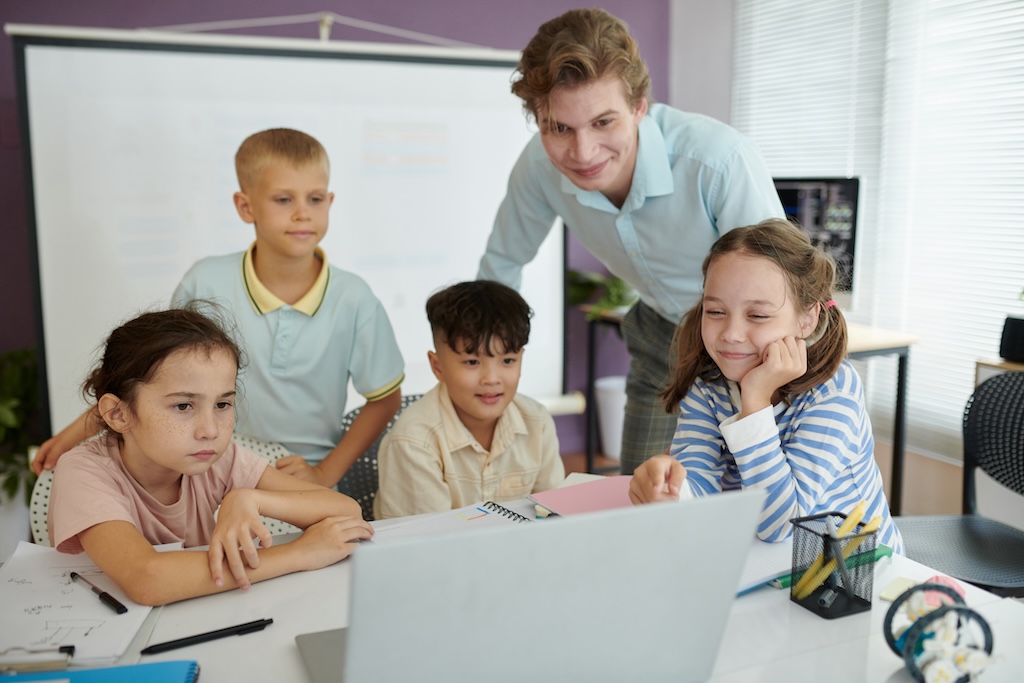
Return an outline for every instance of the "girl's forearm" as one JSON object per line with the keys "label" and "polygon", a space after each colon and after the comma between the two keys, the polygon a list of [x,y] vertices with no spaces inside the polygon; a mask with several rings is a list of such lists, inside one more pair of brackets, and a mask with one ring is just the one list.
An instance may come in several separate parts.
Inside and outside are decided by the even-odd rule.
{"label": "girl's forearm", "polygon": [[280,491],[252,490],[252,494],[257,496],[259,508],[262,515],[283,521],[303,529],[328,517],[335,516],[345,516],[362,517],[361,508],[353,499],[335,490],[319,487],[318,488],[298,491]]}
{"label": "girl's forearm", "polygon": [[[139,604],[157,606],[195,597],[213,594],[239,588],[225,561],[223,568],[223,583],[219,586],[215,584],[211,576],[208,553],[201,551],[181,550],[183,551],[155,552],[150,556],[134,563],[123,572],[112,572],[120,575],[114,579],[130,599]],[[307,569],[303,562],[302,554],[289,544],[259,550],[260,559],[259,568],[247,568],[247,575],[252,583]]]}

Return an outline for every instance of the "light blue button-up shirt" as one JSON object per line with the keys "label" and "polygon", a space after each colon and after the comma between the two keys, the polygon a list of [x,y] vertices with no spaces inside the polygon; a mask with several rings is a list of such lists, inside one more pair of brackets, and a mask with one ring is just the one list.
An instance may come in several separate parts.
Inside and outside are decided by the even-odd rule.
{"label": "light blue button-up shirt", "polygon": [[507,194],[501,205],[477,275],[519,288],[523,265],[532,260],[559,216],[585,247],[611,271],[635,288],[644,302],[674,324],[697,302],[702,288],[701,265],[712,244],[724,231],[785,215],[765,163],[752,141],[728,126],[709,117],[654,104],[639,125],[637,158],[631,189],[621,209],[614,206],[601,192],[580,190],[550,163],[538,133],[524,149],[510,176]]}

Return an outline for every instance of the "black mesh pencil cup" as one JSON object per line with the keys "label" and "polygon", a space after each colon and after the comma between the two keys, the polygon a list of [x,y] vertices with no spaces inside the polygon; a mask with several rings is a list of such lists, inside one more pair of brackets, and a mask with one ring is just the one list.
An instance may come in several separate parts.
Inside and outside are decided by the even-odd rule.
{"label": "black mesh pencil cup", "polygon": [[790,592],[791,600],[824,618],[830,619],[870,610],[873,585],[873,572],[877,539],[875,530],[865,530],[865,524],[856,524],[850,532],[841,533],[847,515],[837,512],[829,512],[791,520],[794,530]]}

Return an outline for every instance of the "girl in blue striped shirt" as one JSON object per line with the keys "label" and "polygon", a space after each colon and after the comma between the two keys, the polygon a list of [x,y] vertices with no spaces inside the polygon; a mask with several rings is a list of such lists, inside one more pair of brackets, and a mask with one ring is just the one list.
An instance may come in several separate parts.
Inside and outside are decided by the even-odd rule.
{"label": "girl in blue striped shirt", "polygon": [[761,540],[778,542],[793,532],[789,519],[829,511],[849,512],[861,499],[868,501],[864,519],[883,517],[877,540],[902,553],[903,542],[890,514],[879,469],[873,458],[874,443],[860,378],[846,357],[847,326],[832,297],[837,272],[831,257],[813,246],[804,232],[785,220],[770,219],[751,227],[734,229],[718,239],[703,263],[704,287],[702,300],[686,314],[676,333],[674,374],[663,396],[668,410],[680,409],[678,424],[668,455],[657,455],[635,470],[629,493],[634,505],[743,488],[764,488],[768,495],[756,532]]}

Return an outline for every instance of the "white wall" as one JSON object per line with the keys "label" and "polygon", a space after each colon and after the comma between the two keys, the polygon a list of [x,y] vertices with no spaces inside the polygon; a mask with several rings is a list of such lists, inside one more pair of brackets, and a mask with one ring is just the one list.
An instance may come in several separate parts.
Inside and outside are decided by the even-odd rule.
{"label": "white wall", "polygon": [[730,122],[733,36],[733,0],[671,0],[670,13],[669,104],[682,110],[706,114],[726,123]]}

